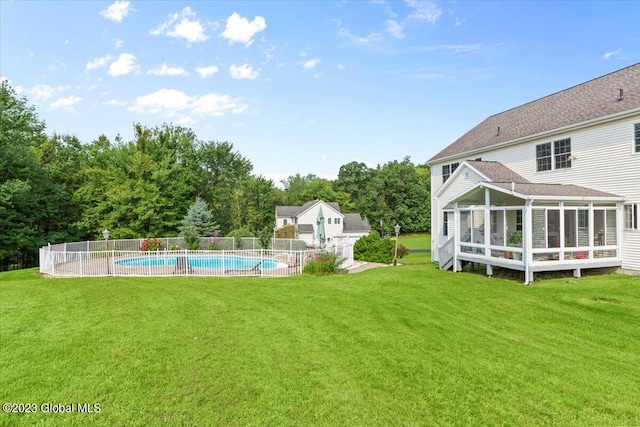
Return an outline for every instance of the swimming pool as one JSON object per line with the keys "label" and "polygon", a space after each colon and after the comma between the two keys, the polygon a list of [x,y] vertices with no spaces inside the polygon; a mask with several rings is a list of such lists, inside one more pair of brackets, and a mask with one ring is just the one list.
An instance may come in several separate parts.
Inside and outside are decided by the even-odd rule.
{"label": "swimming pool", "polygon": [[186,258],[188,263],[191,267],[198,268],[233,270],[246,270],[250,269],[271,270],[278,268],[286,267],[286,264],[279,263],[277,260],[268,258],[232,256],[212,255],[195,255],[191,256],[187,255],[151,255],[153,256],[136,257],[119,260],[114,263],[117,265],[127,267],[154,267],[177,266],[179,257],[183,265],[182,259]]}

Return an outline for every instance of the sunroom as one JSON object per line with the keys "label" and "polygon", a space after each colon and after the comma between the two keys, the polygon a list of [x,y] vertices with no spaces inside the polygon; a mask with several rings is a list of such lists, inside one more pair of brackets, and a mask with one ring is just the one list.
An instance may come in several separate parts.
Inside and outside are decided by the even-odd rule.
{"label": "sunroom", "polygon": [[518,183],[481,182],[452,201],[453,221],[453,235],[441,249],[441,266],[452,266],[454,271],[461,271],[464,264],[471,262],[486,265],[487,275],[492,275],[494,266],[523,271],[525,284],[534,281],[534,272],[572,270],[575,277],[580,277],[582,269],[621,266],[621,248],[623,216],[623,197],[574,185]]}

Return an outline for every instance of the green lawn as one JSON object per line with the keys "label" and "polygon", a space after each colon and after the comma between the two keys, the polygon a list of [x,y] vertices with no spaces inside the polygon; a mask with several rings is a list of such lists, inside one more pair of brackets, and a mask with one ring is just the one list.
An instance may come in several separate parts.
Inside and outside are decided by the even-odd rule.
{"label": "green lawn", "polygon": [[[414,233],[410,234],[399,234],[398,243],[403,245],[410,250],[426,250],[431,248],[431,235],[426,233]],[[399,262],[407,265],[426,264],[431,262],[431,256],[430,252],[414,252],[402,257]]]}
{"label": "green lawn", "polygon": [[322,277],[300,276],[288,278],[128,278],[42,279],[32,271],[0,273],[0,394],[2,402],[45,404],[100,403],[101,413],[0,414],[0,425],[103,426],[194,425],[350,425],[359,426],[384,425],[640,425],[640,277],[612,275],[542,281],[526,288],[520,283],[465,273],[440,272],[434,265],[382,267],[357,274]]}

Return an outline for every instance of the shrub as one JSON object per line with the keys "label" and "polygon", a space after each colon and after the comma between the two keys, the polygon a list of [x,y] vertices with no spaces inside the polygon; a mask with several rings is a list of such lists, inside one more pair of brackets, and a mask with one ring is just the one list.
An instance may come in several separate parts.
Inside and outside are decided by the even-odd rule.
{"label": "shrub", "polygon": [[236,229],[230,232],[227,236],[228,237],[233,237],[235,242],[236,249],[240,249],[241,241],[242,241],[242,237],[253,237],[254,233],[250,228],[246,227],[241,227],[243,228]]}
{"label": "shrub", "polygon": [[194,226],[188,226],[183,228],[182,233],[185,245],[188,250],[198,250],[200,246],[200,237],[197,230]]}
{"label": "shrub", "polygon": [[285,239],[294,239],[295,237],[295,225],[291,224],[288,224],[276,230],[275,235],[276,238]]}
{"label": "shrub", "polygon": [[162,244],[160,240],[159,240],[155,237],[151,238],[149,238],[145,239],[139,249],[141,251],[154,251],[161,250],[162,248]]}
{"label": "shrub", "polygon": [[[409,254],[409,249],[405,246],[401,244],[398,244],[397,249],[397,258],[402,258],[407,255]],[[395,247],[394,246],[392,253],[392,257],[395,253]]]}
{"label": "shrub", "polygon": [[326,253],[322,252],[315,255],[313,259],[307,262],[303,270],[303,274],[320,275],[341,274],[346,273],[346,270],[340,267],[343,261],[344,260],[332,253]]}
{"label": "shrub", "polygon": [[371,231],[369,235],[359,238],[354,245],[354,258],[362,261],[384,263],[391,263],[393,260],[395,244],[390,238],[381,238],[377,231]]}

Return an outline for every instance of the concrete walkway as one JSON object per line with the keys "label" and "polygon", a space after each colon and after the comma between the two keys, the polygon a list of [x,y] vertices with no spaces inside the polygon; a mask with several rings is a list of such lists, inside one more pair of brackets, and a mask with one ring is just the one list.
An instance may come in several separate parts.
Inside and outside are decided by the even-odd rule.
{"label": "concrete walkway", "polygon": [[358,261],[354,261],[353,265],[347,269],[348,273],[358,273],[369,269],[381,267],[386,267],[390,265],[388,264],[380,263],[366,262]]}

